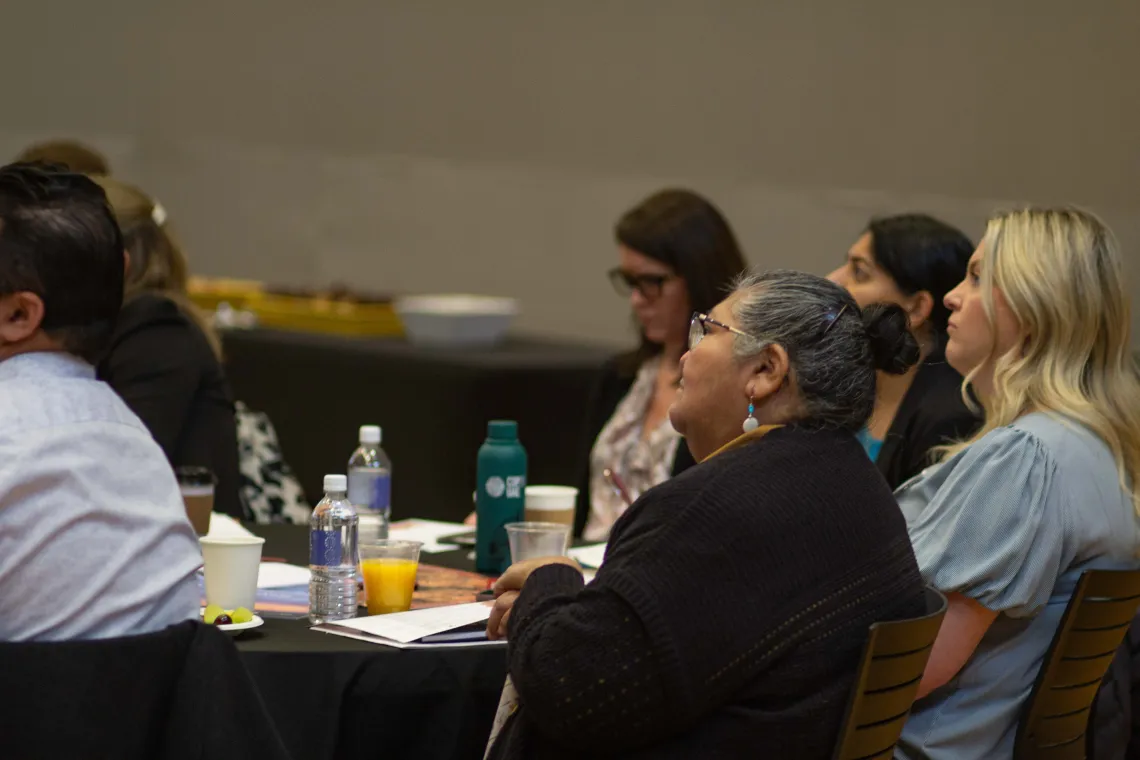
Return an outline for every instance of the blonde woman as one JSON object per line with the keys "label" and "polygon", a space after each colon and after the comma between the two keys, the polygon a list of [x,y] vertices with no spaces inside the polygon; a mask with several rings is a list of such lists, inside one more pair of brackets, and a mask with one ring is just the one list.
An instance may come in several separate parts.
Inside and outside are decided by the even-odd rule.
{"label": "blonde woman", "polygon": [[1136,568],[1140,537],[1136,483],[1140,473],[1140,390],[1130,358],[1130,310],[1119,254],[1109,229],[1095,217],[1079,210],[1033,208],[995,216],[970,261],[965,280],[945,298],[951,312],[946,358],[965,378],[984,409],[985,421],[977,436],[947,452],[947,458],[903,486],[897,493],[924,579],[947,594],[951,602],[895,757],[965,760],[1010,758],[1020,714],[1078,577],[1087,568]]}
{"label": "blonde woman", "polygon": [[211,469],[217,478],[215,510],[238,517],[244,516],[239,491],[238,448],[234,404],[221,364],[219,341],[211,326],[189,300],[186,292],[187,270],[185,259],[168,226],[165,209],[137,188],[104,176],[93,178],[103,187],[122,232],[129,261],[123,305],[109,351],[98,367],[99,377],[110,385],[146,425],[174,466],[202,466]]}

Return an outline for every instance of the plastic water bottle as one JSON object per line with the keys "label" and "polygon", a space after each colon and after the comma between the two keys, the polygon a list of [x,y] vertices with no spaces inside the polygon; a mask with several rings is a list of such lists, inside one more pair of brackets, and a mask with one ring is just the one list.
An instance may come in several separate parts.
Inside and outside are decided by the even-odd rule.
{"label": "plastic water bottle", "polygon": [[388,539],[391,504],[391,461],[380,445],[382,438],[382,428],[374,425],[366,425],[359,428],[359,446],[353,453],[348,462],[348,499],[355,507],[360,518],[360,535],[363,540]]}
{"label": "plastic water bottle", "polygon": [[357,539],[358,519],[355,509],[347,497],[347,479],[345,475],[331,474],[324,477],[325,496],[314,508],[310,521],[310,565],[311,575],[309,595],[310,605],[309,620],[315,624],[355,617],[357,612],[357,588],[356,573],[358,561]]}
{"label": "plastic water bottle", "polygon": [[510,564],[510,553],[505,524],[523,520],[527,466],[527,455],[518,438],[516,421],[494,420],[488,423],[488,437],[478,451],[477,466],[476,517],[476,569],[482,573],[502,573]]}

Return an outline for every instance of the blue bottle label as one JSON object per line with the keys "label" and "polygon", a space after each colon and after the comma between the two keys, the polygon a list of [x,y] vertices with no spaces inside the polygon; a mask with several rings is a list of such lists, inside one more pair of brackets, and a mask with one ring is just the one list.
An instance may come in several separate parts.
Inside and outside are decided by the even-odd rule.
{"label": "blue bottle label", "polygon": [[342,564],[342,548],[340,531],[326,530],[311,530],[310,535],[310,565],[319,566],[338,566]]}
{"label": "blue bottle label", "polygon": [[391,487],[391,478],[389,474],[384,474],[375,478],[373,485],[373,490],[370,501],[370,508],[374,511],[388,514],[390,509]]}

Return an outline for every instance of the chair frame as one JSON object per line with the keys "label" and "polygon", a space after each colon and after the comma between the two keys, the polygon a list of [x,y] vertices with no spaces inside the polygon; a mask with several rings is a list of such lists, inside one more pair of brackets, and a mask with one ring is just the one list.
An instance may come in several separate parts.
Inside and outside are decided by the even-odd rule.
{"label": "chair frame", "polygon": [[[936,589],[927,587],[925,591],[927,614],[917,618],[873,623],[870,629],[831,760],[890,760],[912,705],[948,606],[946,597]],[[864,713],[886,707],[890,708],[888,717],[877,719]],[[871,717],[870,721],[864,721],[862,717]]]}
{"label": "chair frame", "polygon": [[[1088,570],[1082,573],[1058,626],[1027,701],[1015,740],[1013,760],[1081,760],[1093,756],[1089,724],[1097,692],[1130,626],[1140,602],[1140,570]],[[1049,721],[1055,720],[1067,730],[1076,732],[1061,741],[1038,742]],[[1088,672],[1082,673],[1080,683],[1066,683],[1074,676],[1065,665],[1073,662],[1099,666],[1099,672],[1093,679]],[[1093,605],[1107,605],[1099,610]]]}

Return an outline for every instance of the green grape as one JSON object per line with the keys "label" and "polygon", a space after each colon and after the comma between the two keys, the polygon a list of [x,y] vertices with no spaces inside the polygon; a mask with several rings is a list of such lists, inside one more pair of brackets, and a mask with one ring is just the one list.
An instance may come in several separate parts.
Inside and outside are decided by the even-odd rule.
{"label": "green grape", "polygon": [[225,611],[219,605],[208,605],[205,609],[203,615],[203,622],[209,625],[214,624],[215,619]]}
{"label": "green grape", "polygon": [[239,624],[252,622],[253,618],[253,614],[248,608],[240,607],[233,611],[231,615],[232,619],[235,624]]}

